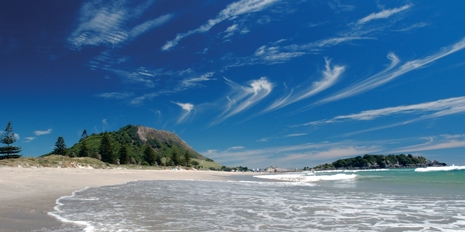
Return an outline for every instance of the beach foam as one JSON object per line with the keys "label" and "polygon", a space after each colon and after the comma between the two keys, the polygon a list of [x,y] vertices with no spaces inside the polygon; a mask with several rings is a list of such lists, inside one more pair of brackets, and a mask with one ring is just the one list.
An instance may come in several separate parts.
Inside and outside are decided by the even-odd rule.
{"label": "beach foam", "polygon": [[279,174],[275,175],[263,175],[253,176],[257,178],[267,179],[280,180],[298,182],[313,182],[320,181],[339,180],[344,180],[356,178],[355,174],[346,175],[348,174],[323,175],[313,175],[293,174]]}
{"label": "beach foam", "polygon": [[446,166],[444,167],[435,167],[417,168],[416,167],[415,172],[425,172],[442,171],[450,171],[461,170],[465,170],[465,166]]}
{"label": "beach foam", "polygon": [[[310,228],[314,231],[383,231],[387,230],[404,231],[408,230],[421,231],[459,231],[465,229],[465,218],[462,213],[465,209],[465,201],[463,197],[455,198],[446,198],[434,196],[422,197],[412,197],[408,195],[398,195],[312,187],[283,182],[229,181],[137,181],[118,186],[108,186],[88,189],[76,192],[73,196],[60,199],[60,211],[56,213],[59,220],[84,224],[88,231],[132,231],[136,229],[140,231],[306,231]],[[99,201],[88,201],[98,197]],[[270,176],[286,176],[284,175],[266,175]]]}

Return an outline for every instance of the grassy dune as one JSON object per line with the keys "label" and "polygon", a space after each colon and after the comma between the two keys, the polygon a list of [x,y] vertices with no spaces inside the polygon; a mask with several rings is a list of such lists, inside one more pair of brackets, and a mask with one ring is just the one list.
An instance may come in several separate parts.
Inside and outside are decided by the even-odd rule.
{"label": "grassy dune", "polygon": [[[37,158],[26,158],[8,159],[0,160],[0,167],[13,167],[36,168],[48,167],[53,168],[78,168],[109,169],[116,169],[120,168],[127,169],[171,169],[174,167],[156,166],[132,165],[118,165],[108,164],[96,159],[88,157],[71,158],[66,156],[55,155],[46,156]],[[212,167],[216,169],[222,168],[220,164],[203,160],[193,159],[197,161],[203,167],[200,169],[209,169]]]}

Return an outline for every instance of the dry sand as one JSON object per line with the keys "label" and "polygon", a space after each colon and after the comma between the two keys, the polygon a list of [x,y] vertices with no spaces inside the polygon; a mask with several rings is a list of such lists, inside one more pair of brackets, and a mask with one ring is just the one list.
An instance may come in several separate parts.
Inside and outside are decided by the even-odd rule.
{"label": "dry sand", "polygon": [[249,173],[237,173],[206,171],[142,170],[112,169],[90,169],[68,168],[16,168],[2,167],[0,170],[0,231],[39,231],[44,228],[47,230],[60,227],[61,223],[46,213],[53,211],[58,197],[71,195],[73,191],[79,190],[88,187],[119,184],[137,180],[224,180],[240,175],[252,175]]}

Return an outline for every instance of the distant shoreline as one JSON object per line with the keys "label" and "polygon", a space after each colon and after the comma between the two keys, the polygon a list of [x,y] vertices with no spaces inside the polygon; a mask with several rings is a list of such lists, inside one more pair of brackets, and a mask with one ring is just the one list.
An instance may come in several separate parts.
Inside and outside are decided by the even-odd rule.
{"label": "distant shoreline", "polygon": [[240,176],[251,176],[258,173],[244,172],[230,172],[208,171],[186,170],[146,170],[124,169],[95,169],[73,168],[30,168],[8,167],[0,167],[0,206],[0,231],[24,231],[39,230],[43,228],[50,229],[58,229],[62,223],[47,214],[52,211],[56,204],[56,200],[63,196],[69,196],[75,191],[88,187],[93,187],[109,185],[122,184],[132,181],[141,180],[231,180]]}

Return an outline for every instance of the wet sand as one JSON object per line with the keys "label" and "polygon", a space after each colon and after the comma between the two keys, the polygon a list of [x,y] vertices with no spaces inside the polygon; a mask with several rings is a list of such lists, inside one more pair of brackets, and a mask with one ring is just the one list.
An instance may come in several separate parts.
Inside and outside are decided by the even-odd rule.
{"label": "wet sand", "polygon": [[47,231],[59,228],[62,223],[47,214],[52,211],[56,204],[56,200],[62,196],[66,196],[71,195],[74,191],[89,187],[119,184],[123,184],[129,181],[142,180],[225,180],[232,179],[241,175],[254,175],[251,173],[238,173],[207,171],[167,170],[138,170],[116,169],[90,169],[68,168],[18,168],[2,167],[0,170],[0,232],[19,231]]}

